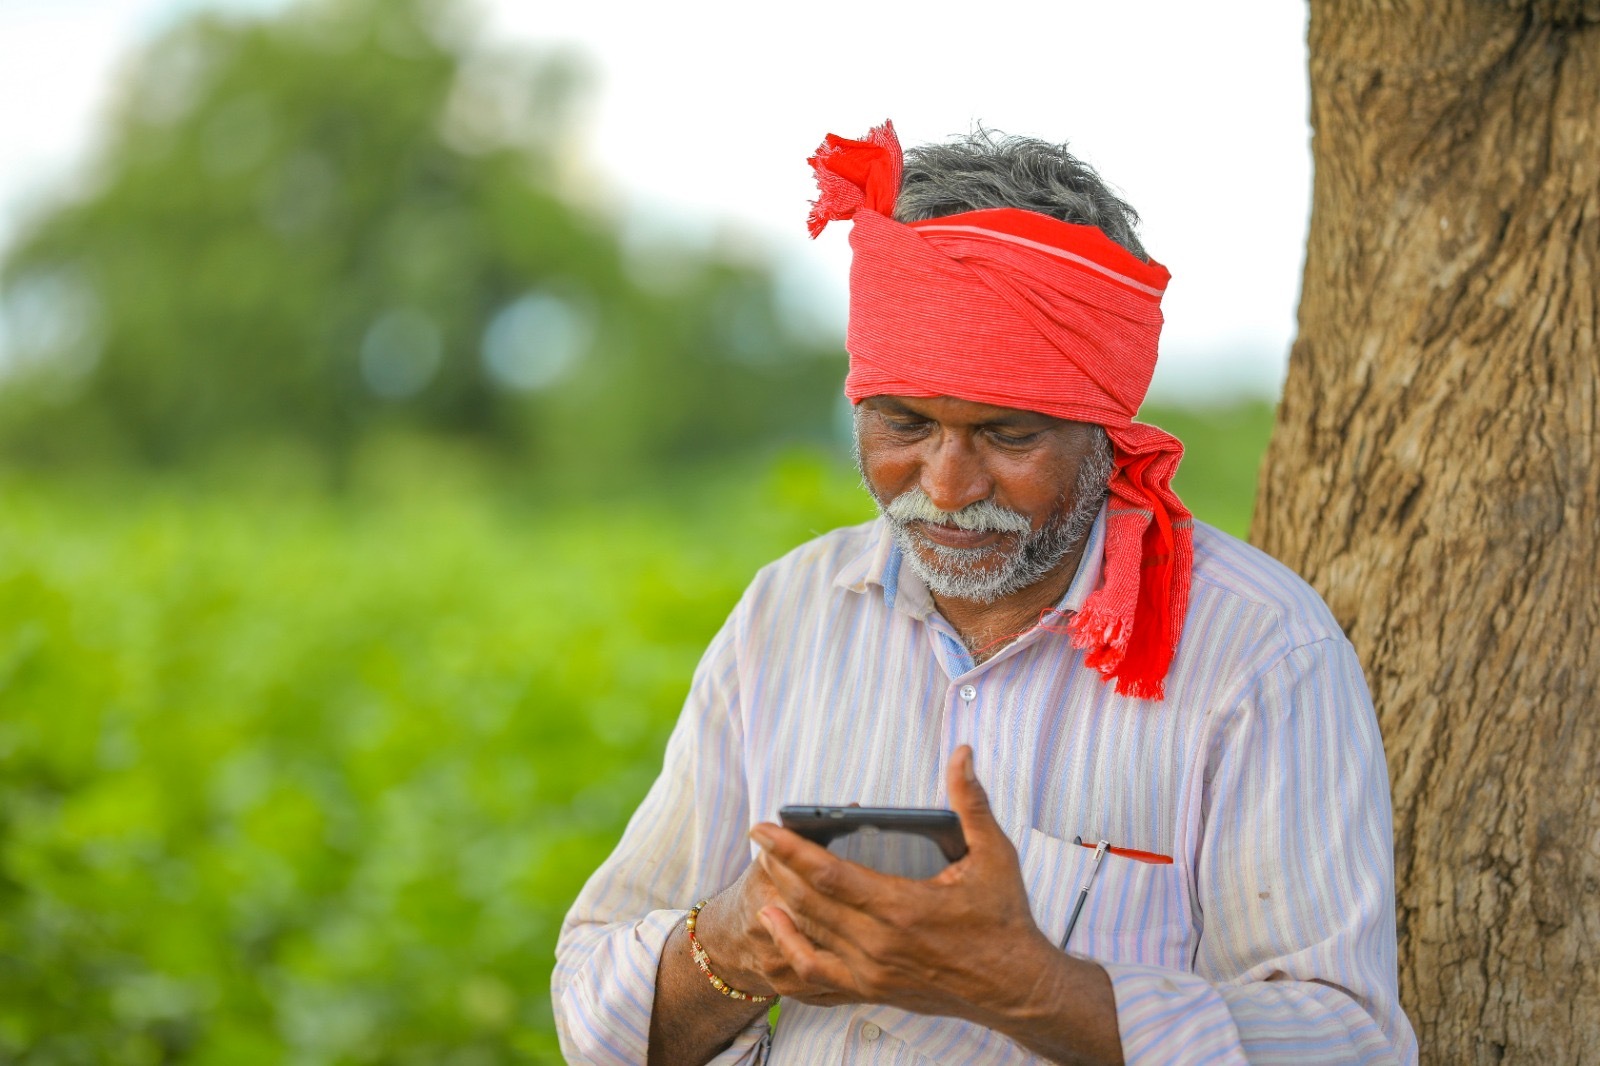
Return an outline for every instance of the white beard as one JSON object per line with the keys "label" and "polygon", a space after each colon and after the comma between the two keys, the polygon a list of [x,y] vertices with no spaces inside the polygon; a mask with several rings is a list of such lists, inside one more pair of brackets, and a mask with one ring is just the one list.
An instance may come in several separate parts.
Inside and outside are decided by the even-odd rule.
{"label": "white beard", "polygon": [[[1069,512],[1054,517],[1035,532],[1026,516],[983,500],[955,512],[940,512],[920,488],[913,488],[880,508],[903,555],[903,560],[935,595],[987,605],[1040,582],[1082,544],[1092,526],[1105,494],[1103,481],[1099,491],[1079,491]],[[923,521],[967,530],[1006,533],[1016,538],[1012,547],[953,548],[931,541],[918,527]]]}
{"label": "white beard", "polygon": [[[1027,516],[984,499],[952,513],[938,509],[919,486],[886,503],[878,497],[867,478],[860,445],[859,407],[851,451],[863,485],[888,523],[905,562],[936,596],[987,605],[1039,582],[1085,540],[1104,501],[1115,467],[1111,444],[1105,439],[1082,460],[1072,492],[1073,505],[1065,515],[1057,514],[1035,532]],[[966,530],[1008,533],[1017,539],[1009,552],[997,546],[963,549],[936,544],[921,533],[916,524],[927,522]]]}

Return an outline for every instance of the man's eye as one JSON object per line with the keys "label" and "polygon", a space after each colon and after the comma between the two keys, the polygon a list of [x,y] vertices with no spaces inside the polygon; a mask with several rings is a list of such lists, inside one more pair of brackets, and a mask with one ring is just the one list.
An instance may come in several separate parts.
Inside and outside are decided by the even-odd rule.
{"label": "man's eye", "polygon": [[887,426],[893,431],[899,433],[912,433],[922,430],[927,423],[920,420],[908,421],[892,419],[885,419]]}
{"label": "man's eye", "polygon": [[1004,446],[1019,447],[1034,443],[1039,437],[1040,433],[1015,434],[999,433],[992,433],[992,439]]}

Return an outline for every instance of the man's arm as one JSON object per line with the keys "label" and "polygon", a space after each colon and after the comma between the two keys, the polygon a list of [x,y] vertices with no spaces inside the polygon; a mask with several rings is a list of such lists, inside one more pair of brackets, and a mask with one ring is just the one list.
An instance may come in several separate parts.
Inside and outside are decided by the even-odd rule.
{"label": "man's arm", "polygon": [[[697,670],[684,710],[667,746],[662,773],[630,821],[617,848],[586,884],[562,925],[551,995],[563,1053],[568,1062],[636,1066],[646,1063],[657,1017],[667,1026],[716,1022],[718,1039],[709,1044],[730,1063],[751,1054],[765,1031],[764,1013],[720,996],[693,966],[680,932],[688,909],[700,898],[730,885],[749,864],[748,818],[733,641],[734,619],[713,641]],[[715,953],[718,922],[715,913],[704,923]],[[671,1058],[675,1062],[708,1062],[709,1056]],[[685,962],[703,990],[680,972]],[[664,1001],[657,1009],[658,977]]]}
{"label": "man's arm", "polygon": [[1119,963],[1106,964],[1116,995],[1122,1043],[1129,1062],[1167,1062],[1178,1054],[1238,1063],[1410,1063],[1416,1059],[1416,1039],[1398,1003],[1389,780],[1374,712],[1353,651],[1343,638],[1331,638],[1293,649],[1264,672],[1216,735],[1206,773],[1195,880],[1204,925],[1192,973]]}
{"label": "man's arm", "polygon": [[[680,925],[668,939],[658,971],[649,1040],[649,1064],[659,1066],[709,1062],[768,1009],[770,1004],[735,999],[717,991],[693,960],[685,926]],[[757,916],[762,908],[778,899],[762,868],[752,863],[734,884],[710,900],[698,914],[696,935],[714,971],[726,984],[754,996],[769,997],[774,994],[769,975],[793,977]]]}
{"label": "man's arm", "polygon": [[[770,1008],[770,1004],[736,1000],[719,993],[693,963],[685,929],[680,924],[667,940],[658,971],[649,1034],[649,1066],[673,1066],[684,1063],[705,1063],[727,1048],[735,1038]],[[737,972],[712,955],[715,970],[729,985],[763,996],[769,991],[762,982]],[[696,932],[704,945],[709,921]],[[705,920],[716,900],[699,915]]]}

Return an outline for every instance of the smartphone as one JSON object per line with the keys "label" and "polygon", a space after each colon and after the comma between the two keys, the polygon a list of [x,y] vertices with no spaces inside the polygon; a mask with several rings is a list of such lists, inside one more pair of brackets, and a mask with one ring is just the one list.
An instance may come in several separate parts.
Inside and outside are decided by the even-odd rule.
{"label": "smartphone", "polygon": [[942,809],[807,805],[787,805],[779,811],[781,825],[823,846],[840,857],[880,872],[913,879],[927,879],[966,854],[967,849],[959,820],[953,811]]}

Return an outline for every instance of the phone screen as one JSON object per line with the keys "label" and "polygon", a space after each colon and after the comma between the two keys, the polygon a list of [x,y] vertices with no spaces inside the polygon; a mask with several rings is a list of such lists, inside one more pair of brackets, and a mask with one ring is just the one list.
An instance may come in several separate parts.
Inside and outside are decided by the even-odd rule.
{"label": "phone screen", "polygon": [[814,805],[790,805],[780,810],[780,822],[795,832],[827,847],[830,852],[879,872],[914,879],[930,878],[966,852],[958,818],[951,811],[934,809],[845,807]]}

